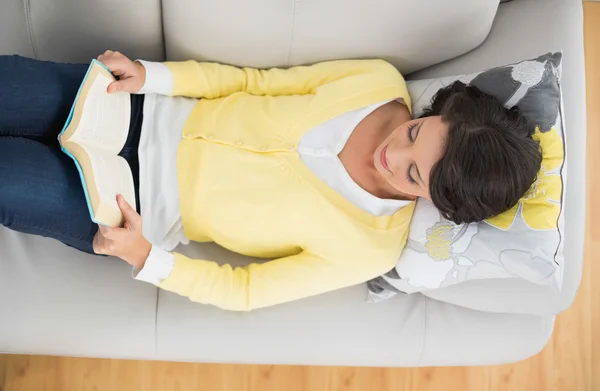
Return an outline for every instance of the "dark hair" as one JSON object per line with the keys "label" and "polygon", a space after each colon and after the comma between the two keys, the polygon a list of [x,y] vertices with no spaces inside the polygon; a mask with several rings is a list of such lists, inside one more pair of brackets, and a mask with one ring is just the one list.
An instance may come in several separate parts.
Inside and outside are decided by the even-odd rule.
{"label": "dark hair", "polygon": [[446,150],[442,159],[433,166],[430,175],[430,193],[434,204],[440,211],[444,217],[458,224],[480,221],[499,214],[513,207],[526,192],[535,180],[540,168],[542,157],[539,143],[531,138],[534,130],[516,107],[509,109],[504,107],[500,101],[476,88],[458,81],[438,91],[432,100],[431,107],[425,110],[420,117],[441,116],[443,121],[450,126],[445,146]]}

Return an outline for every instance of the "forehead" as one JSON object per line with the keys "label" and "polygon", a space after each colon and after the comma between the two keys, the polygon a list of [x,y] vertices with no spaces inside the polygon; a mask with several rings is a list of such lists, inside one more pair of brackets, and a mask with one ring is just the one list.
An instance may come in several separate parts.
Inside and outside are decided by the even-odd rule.
{"label": "forehead", "polygon": [[414,159],[419,169],[419,171],[427,187],[429,187],[429,174],[433,166],[443,157],[445,150],[445,143],[449,130],[448,124],[444,122],[440,116],[434,116],[422,119],[421,121],[419,133],[417,141],[414,146]]}

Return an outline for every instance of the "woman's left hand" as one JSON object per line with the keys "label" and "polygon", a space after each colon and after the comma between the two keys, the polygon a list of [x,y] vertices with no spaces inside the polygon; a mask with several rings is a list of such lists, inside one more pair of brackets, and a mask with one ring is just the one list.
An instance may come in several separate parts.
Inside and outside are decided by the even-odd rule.
{"label": "woman's left hand", "polygon": [[125,219],[125,223],[123,228],[111,228],[99,225],[99,229],[94,238],[93,244],[93,248],[96,253],[114,256],[121,258],[134,267],[139,269],[143,268],[152,246],[144,237],[142,233],[142,218],[125,200],[120,194],[117,201]]}

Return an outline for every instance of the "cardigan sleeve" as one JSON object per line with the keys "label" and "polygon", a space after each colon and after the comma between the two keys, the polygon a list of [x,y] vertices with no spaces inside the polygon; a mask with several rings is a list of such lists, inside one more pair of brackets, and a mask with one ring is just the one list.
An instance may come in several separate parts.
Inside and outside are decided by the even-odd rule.
{"label": "cardigan sleeve", "polygon": [[362,283],[386,272],[394,266],[370,261],[354,262],[348,260],[341,262],[329,261],[304,250],[298,254],[258,264],[254,263],[244,267],[232,267],[227,264],[221,266],[212,261],[191,259],[175,252],[175,265],[168,277],[155,284],[160,288],[187,297],[195,302],[213,305],[226,310],[239,311],[247,311],[291,301]]}
{"label": "cardigan sleeve", "polygon": [[394,66],[382,60],[340,60],[319,63],[307,66],[298,66],[287,69],[276,68],[265,70],[250,68],[239,68],[232,66],[213,63],[190,61],[165,63],[173,74],[174,86],[172,95],[212,99],[225,97],[238,92],[243,92],[253,95],[267,95],[271,96],[315,94],[319,88],[330,84],[337,83],[349,94],[353,93],[352,88],[363,90],[367,88],[377,88],[385,85],[396,86],[400,85],[405,91],[403,99],[409,100],[406,84],[402,76]]}

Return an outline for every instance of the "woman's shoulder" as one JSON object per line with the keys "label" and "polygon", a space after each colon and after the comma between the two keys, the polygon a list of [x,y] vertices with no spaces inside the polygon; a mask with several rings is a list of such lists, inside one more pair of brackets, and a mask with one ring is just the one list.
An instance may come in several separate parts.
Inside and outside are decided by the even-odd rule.
{"label": "woman's shoulder", "polygon": [[[324,85],[316,91],[314,103],[317,107],[319,101],[328,107],[344,107],[343,112],[347,112],[386,100],[402,99],[410,107],[411,101],[405,79],[396,67],[387,61],[379,59],[364,59],[360,60],[339,60],[319,64],[316,69],[322,70],[322,74],[336,74],[336,80]],[[337,72],[332,72],[327,68],[336,68]]]}
{"label": "woman's shoulder", "polygon": [[324,258],[346,263],[357,263],[361,264],[368,261],[371,265],[375,264],[389,266],[395,263],[406,243],[411,217],[407,215],[406,221],[394,227],[384,228],[377,228],[351,218],[344,219],[345,222],[324,224],[315,227],[315,235],[311,235],[311,239],[304,246],[307,250],[322,254]]}

